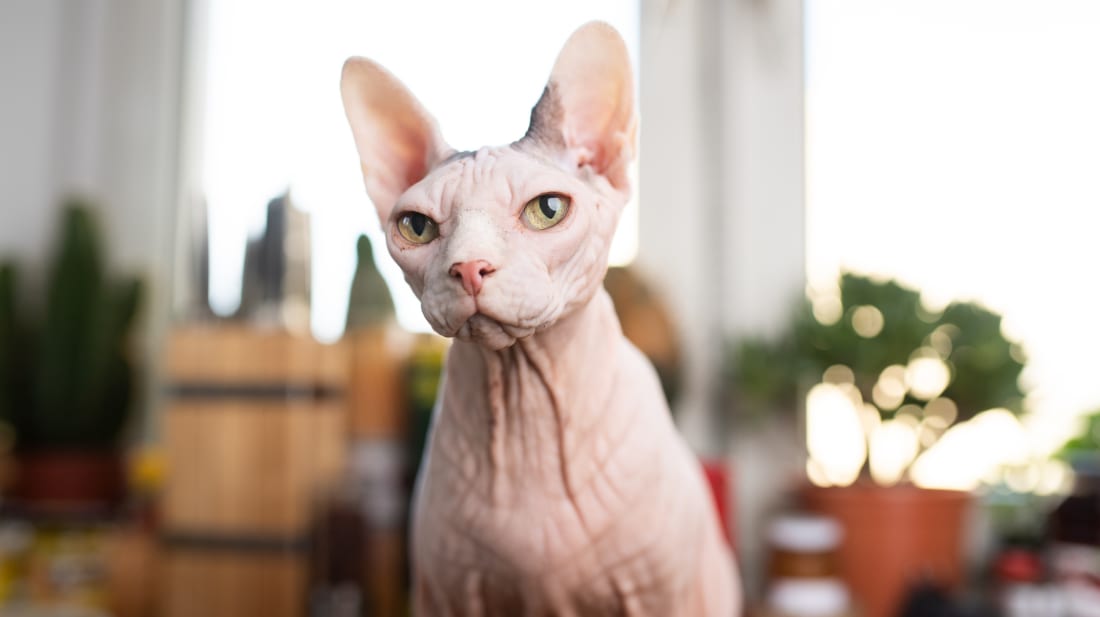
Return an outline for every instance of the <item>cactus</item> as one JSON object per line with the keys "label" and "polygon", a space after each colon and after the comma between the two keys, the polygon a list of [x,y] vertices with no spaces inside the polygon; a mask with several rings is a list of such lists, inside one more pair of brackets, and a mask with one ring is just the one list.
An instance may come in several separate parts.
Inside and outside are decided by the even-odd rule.
{"label": "cactus", "polygon": [[356,329],[378,325],[394,318],[394,305],[388,288],[374,262],[370,241],[365,235],[360,235],[357,241],[357,250],[358,262],[352,283],[347,313],[346,330],[351,331]]}
{"label": "cactus", "polygon": [[17,330],[15,312],[15,298],[16,274],[14,265],[0,263],[0,422],[10,422],[14,402],[16,378],[14,374],[16,363],[16,336]]}
{"label": "cactus", "polygon": [[65,208],[59,243],[48,273],[43,321],[34,331],[26,333],[26,339],[32,343],[25,359],[30,368],[27,390],[27,404],[16,405],[10,411],[20,445],[26,447],[49,445],[84,447],[113,446],[121,436],[130,410],[133,384],[132,371],[126,352],[127,336],[136,316],[142,292],[141,281],[134,279],[116,281],[108,279],[94,221],[89,209],[79,202],[70,202]]}

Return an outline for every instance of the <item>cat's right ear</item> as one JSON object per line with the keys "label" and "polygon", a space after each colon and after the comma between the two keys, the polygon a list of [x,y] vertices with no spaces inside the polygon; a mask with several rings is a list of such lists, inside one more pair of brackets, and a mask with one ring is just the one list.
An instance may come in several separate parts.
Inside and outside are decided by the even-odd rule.
{"label": "cat's right ear", "polygon": [[615,189],[629,191],[629,167],[634,157],[637,123],[634,103],[632,70],[625,42],[614,28],[603,22],[590,22],[577,29],[565,44],[556,61],[546,88],[531,114],[531,124],[524,139],[540,143],[545,147],[557,150],[561,160],[576,168],[588,167],[608,179]]}
{"label": "cat's right ear", "polygon": [[367,193],[374,204],[383,223],[387,221],[398,197],[422,178],[452,151],[443,140],[435,121],[402,83],[381,66],[366,58],[352,57],[344,63],[341,79],[341,93],[344,107],[359,155]]}

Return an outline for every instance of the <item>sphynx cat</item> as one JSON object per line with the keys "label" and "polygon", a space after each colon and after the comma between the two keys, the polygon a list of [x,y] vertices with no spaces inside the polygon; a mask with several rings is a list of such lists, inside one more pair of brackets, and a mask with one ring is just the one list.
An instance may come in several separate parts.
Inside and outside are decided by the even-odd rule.
{"label": "sphynx cat", "polygon": [[740,610],[740,586],[697,460],[674,428],[653,367],[622,335],[609,295],[602,288],[610,241],[630,190],[628,169],[634,156],[636,123],[629,56],[619,33],[604,23],[589,23],[576,31],[562,49],[524,137],[509,145],[458,153],[445,144],[434,120],[396,78],[369,59],[351,58],[344,64],[341,89],[369,196],[378,210],[389,248],[436,333],[456,339],[448,352],[441,391],[416,492],[412,527],[414,607],[419,616],[736,616]]}

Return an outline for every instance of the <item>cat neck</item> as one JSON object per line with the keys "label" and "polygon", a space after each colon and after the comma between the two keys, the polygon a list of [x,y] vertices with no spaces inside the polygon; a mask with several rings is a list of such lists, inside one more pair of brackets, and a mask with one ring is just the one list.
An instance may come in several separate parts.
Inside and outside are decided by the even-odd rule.
{"label": "cat neck", "polygon": [[583,437],[597,431],[597,425],[608,420],[615,406],[611,400],[620,367],[617,359],[622,350],[622,333],[609,295],[601,288],[588,303],[554,325],[497,352],[463,340],[454,342],[448,361],[444,411],[460,422],[467,442],[493,470],[494,491],[511,480],[527,485],[538,478],[542,486],[559,486],[568,494],[574,489],[575,469],[592,460]]}

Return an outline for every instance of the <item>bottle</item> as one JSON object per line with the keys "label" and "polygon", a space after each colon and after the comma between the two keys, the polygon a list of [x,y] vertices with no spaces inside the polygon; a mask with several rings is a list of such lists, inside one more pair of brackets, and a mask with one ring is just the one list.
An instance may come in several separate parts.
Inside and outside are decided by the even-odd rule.
{"label": "bottle", "polygon": [[830,518],[818,515],[796,513],[781,515],[770,524],[767,536],[771,551],[768,576],[769,581],[765,597],[766,614],[770,617],[848,617],[852,614],[850,594],[846,586],[839,578],[836,560],[836,553],[842,539],[842,530],[837,522]]}

